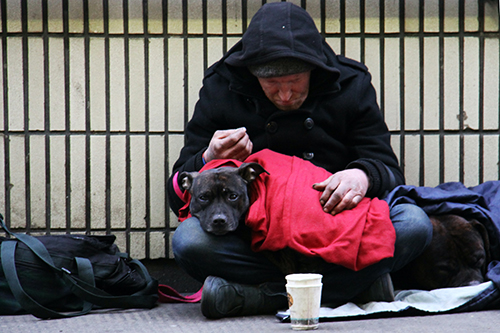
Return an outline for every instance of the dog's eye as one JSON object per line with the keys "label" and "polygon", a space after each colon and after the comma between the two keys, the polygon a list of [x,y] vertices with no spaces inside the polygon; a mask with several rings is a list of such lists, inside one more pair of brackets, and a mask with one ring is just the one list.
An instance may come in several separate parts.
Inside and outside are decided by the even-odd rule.
{"label": "dog's eye", "polygon": [[235,201],[237,200],[239,196],[235,193],[231,193],[228,195],[228,199],[231,201]]}
{"label": "dog's eye", "polygon": [[198,199],[200,201],[205,202],[209,201],[209,196],[205,194],[203,194],[199,196]]}
{"label": "dog's eye", "polygon": [[485,258],[481,256],[481,257],[476,258],[475,262],[474,263],[474,267],[476,268],[480,268],[484,265],[485,261]]}
{"label": "dog's eye", "polygon": [[454,275],[457,271],[458,269],[456,265],[448,263],[444,263],[442,264],[437,264],[436,267],[436,273],[444,277],[445,276]]}

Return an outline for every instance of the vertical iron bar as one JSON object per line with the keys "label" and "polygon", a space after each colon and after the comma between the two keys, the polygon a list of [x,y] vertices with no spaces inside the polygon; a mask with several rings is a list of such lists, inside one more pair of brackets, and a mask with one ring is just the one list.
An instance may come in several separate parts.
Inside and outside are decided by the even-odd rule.
{"label": "vertical iron bar", "polygon": [[464,126],[464,82],[464,42],[465,20],[465,6],[464,1],[459,1],[459,68],[459,132],[459,181],[464,183],[464,149],[464,132],[463,134]]}
{"label": "vertical iron bar", "polygon": [[202,0],[202,21],[203,47],[203,70],[205,71],[208,67],[209,66],[208,61],[208,39],[207,34],[208,26],[207,28],[208,23],[207,4],[207,0]]}
{"label": "vertical iron bar", "polygon": [[46,180],[45,189],[45,219],[46,223],[45,225],[46,233],[50,235],[51,229],[51,162],[50,158],[51,154],[50,145],[50,94],[49,89],[50,85],[49,74],[49,60],[48,17],[48,5],[47,0],[42,0],[42,22],[43,26],[42,30],[43,48],[43,70],[44,76],[43,80],[44,84],[44,131],[45,153],[45,176]]}
{"label": "vertical iron bar", "polygon": [[227,2],[226,0],[222,0],[221,2],[222,18],[222,27],[223,47],[223,54],[225,54],[226,53],[228,49],[227,36]]}
{"label": "vertical iron bar", "polygon": [[244,34],[247,28],[248,22],[248,12],[247,7],[248,5],[247,0],[241,0],[242,16],[242,33]]}
{"label": "vertical iron bar", "polygon": [[404,36],[405,28],[405,2],[402,0],[399,3],[399,53],[400,57],[399,62],[399,75],[400,83],[399,81],[400,115],[400,137],[401,147],[404,147],[406,137],[405,130],[405,89],[405,34]]}
{"label": "vertical iron bar", "polygon": [[70,129],[70,68],[69,63],[70,59],[69,40],[69,0],[63,0],[63,27],[64,49],[64,76],[65,86],[64,97],[65,105],[64,103],[65,115],[65,158],[65,173],[66,215],[66,233],[70,233],[71,229],[71,154],[70,144],[71,142]]}
{"label": "vertical iron bar", "polygon": [[[170,163],[169,153],[169,106],[169,100],[168,91],[169,87],[168,80],[169,76],[168,69],[169,49],[168,44],[169,36],[168,29],[168,1],[162,1],[163,21],[163,34],[164,66],[163,70],[164,72],[164,99],[165,103],[164,124],[164,173],[167,179],[170,175],[169,167]],[[165,197],[164,208],[165,206],[165,232],[164,236],[165,240],[165,256],[168,258],[170,251],[170,212],[167,182],[165,181],[164,189]]]}
{"label": "vertical iron bar", "polygon": [[324,39],[326,36],[326,4],[325,0],[321,0],[320,3],[320,31]]}
{"label": "vertical iron bar", "polygon": [[365,51],[366,38],[365,34],[366,26],[366,19],[365,15],[366,9],[366,1],[364,0],[360,0],[360,59],[361,63],[365,63],[366,59],[365,55],[366,49]]}
{"label": "vertical iron bar", "polygon": [[89,23],[90,19],[89,14],[89,0],[83,0],[84,47],[84,66],[85,94],[84,98],[85,102],[85,230],[86,234],[91,234],[91,200],[92,196],[91,189],[91,128],[90,101],[90,42]]}
{"label": "vertical iron bar", "polygon": [[[498,153],[500,157],[500,139],[499,130],[498,126],[500,126],[500,81],[499,79],[497,94],[498,92],[498,100],[497,98],[498,104],[498,111],[497,109],[498,115],[498,123],[497,127],[498,143],[499,146]],[[497,44],[500,48],[500,23],[497,27],[498,44]],[[497,178],[500,179],[500,163],[497,163]],[[500,21],[500,2],[499,0],[498,7],[499,19]],[[498,62],[500,66],[500,51],[498,54]]]}
{"label": "vertical iron bar", "polygon": [[445,13],[444,2],[440,0],[439,5],[439,131],[439,184],[443,183],[445,180],[445,136],[444,132],[445,128],[444,116],[444,98],[445,93],[444,84],[445,86],[444,77],[444,56],[445,52],[444,47],[444,29]]}
{"label": "vertical iron bar", "polygon": [[[385,86],[384,88],[385,82],[385,23],[384,18],[385,20],[385,7],[384,0],[379,0],[380,5],[379,10],[379,39],[380,43],[379,47],[380,51],[380,69],[381,67],[380,74],[381,78],[380,87],[380,108],[385,119]],[[402,150],[404,147],[404,139],[401,143]],[[401,151],[401,155],[403,158],[403,151]],[[401,135],[400,138],[404,138]]]}
{"label": "vertical iron bar", "polygon": [[105,83],[105,160],[105,222],[106,234],[110,234],[112,232],[111,227],[111,207],[112,203],[111,198],[111,123],[111,110],[110,91],[111,87],[110,80],[110,47],[109,24],[109,4],[108,0],[102,0],[103,6],[103,17],[104,41]]}
{"label": "vertical iron bar", "polygon": [[419,97],[420,101],[419,110],[420,114],[419,123],[419,142],[420,146],[419,153],[419,186],[425,186],[425,113],[425,102],[424,94],[425,84],[425,64],[424,60],[425,54],[425,27],[424,23],[425,19],[424,8],[425,4],[424,0],[419,0],[419,60],[420,58],[419,67],[419,86],[420,92]]}
{"label": "vertical iron bar", "polygon": [[484,183],[484,60],[485,56],[484,53],[485,49],[484,30],[484,17],[485,13],[484,10],[485,2],[478,2],[479,43],[479,92],[478,90],[479,98],[479,140],[479,157],[478,165],[479,163],[478,178],[478,184]]}
{"label": "vertical iron bar", "polygon": [[31,190],[30,149],[30,145],[29,116],[30,118],[29,111],[30,111],[29,104],[29,69],[28,36],[28,15],[27,0],[22,0],[21,3],[22,38],[22,58],[23,92],[24,129],[23,130],[24,134],[25,178],[25,196],[26,232],[31,233]]}
{"label": "vertical iron bar", "polygon": [[4,147],[4,186],[3,190],[5,194],[5,200],[4,215],[6,224],[10,229],[11,221],[11,203],[10,164],[10,149],[9,116],[9,107],[8,84],[8,72],[7,47],[7,8],[6,1],[0,1],[2,23],[2,40],[1,38],[2,50],[1,54],[2,58],[2,66],[3,70],[2,74],[3,90],[3,120],[4,128],[2,129],[3,133]]}
{"label": "vertical iron bar", "polygon": [[189,103],[188,99],[189,93],[189,81],[188,77],[189,73],[188,62],[189,62],[188,53],[188,5],[187,1],[183,1],[182,4],[183,29],[182,33],[184,53],[184,74],[183,72],[184,78],[184,128],[189,120],[189,109],[188,111]]}
{"label": "vertical iron bar", "polygon": [[150,173],[151,169],[150,162],[150,136],[149,129],[150,125],[149,118],[150,111],[149,100],[149,44],[148,15],[148,0],[143,0],[143,11],[144,55],[144,79],[145,85],[144,89],[145,93],[145,138],[145,207],[146,210],[145,215],[146,228],[145,233],[145,257],[150,259],[150,248],[151,216],[151,190],[150,186],[151,180]]}
{"label": "vertical iron bar", "polygon": [[346,5],[345,0],[341,0],[340,3],[340,30],[341,46],[340,53],[345,56],[346,38]]}
{"label": "vertical iron bar", "polygon": [[126,161],[125,165],[126,191],[126,228],[125,232],[126,240],[126,251],[130,253],[131,235],[131,158],[131,149],[130,136],[131,136],[130,129],[130,57],[129,44],[130,40],[129,35],[129,0],[123,0],[123,16],[124,40],[125,38],[124,47],[125,84],[125,138],[126,150],[125,157]]}

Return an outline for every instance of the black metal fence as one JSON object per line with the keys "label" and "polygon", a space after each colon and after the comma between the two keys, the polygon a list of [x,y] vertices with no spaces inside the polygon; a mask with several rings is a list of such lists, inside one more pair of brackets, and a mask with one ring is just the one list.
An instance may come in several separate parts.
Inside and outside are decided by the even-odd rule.
{"label": "black metal fence", "polygon": [[[257,0],[142,0],[0,0],[1,37],[0,124],[0,181],[4,185],[0,193],[0,207],[10,227],[33,233],[114,233],[119,245],[139,259],[169,256],[169,238],[177,223],[167,204],[165,184],[183,142],[183,129],[193,110],[204,71],[240,38],[254,14],[265,1]],[[307,9],[316,21],[318,28],[336,51],[366,63],[370,68],[380,105],[393,137],[393,145],[403,167],[409,184],[430,186],[449,181],[459,181],[472,185],[499,178],[500,137],[499,26],[498,1],[330,0],[292,1]]]}

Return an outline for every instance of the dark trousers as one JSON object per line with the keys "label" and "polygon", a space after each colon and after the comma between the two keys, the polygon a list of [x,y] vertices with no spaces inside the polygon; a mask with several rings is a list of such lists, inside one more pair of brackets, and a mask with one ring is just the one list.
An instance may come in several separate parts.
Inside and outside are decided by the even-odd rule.
{"label": "dark trousers", "polygon": [[[232,282],[252,285],[266,283],[269,289],[277,293],[285,293],[285,275],[261,253],[253,252],[250,247],[250,241],[237,232],[219,236],[205,232],[201,227],[197,218],[190,218],[181,223],[175,232],[172,241],[173,252],[177,263],[191,276],[201,282],[211,275],[221,277]],[[322,304],[340,304],[348,301],[369,287],[377,278],[386,273],[399,270],[419,255],[431,241],[432,235],[432,225],[424,211],[416,206],[409,204],[401,204],[392,208],[390,214],[396,233],[395,253],[394,257],[385,259],[359,271],[354,271],[335,264],[328,264],[323,272],[323,283]]]}

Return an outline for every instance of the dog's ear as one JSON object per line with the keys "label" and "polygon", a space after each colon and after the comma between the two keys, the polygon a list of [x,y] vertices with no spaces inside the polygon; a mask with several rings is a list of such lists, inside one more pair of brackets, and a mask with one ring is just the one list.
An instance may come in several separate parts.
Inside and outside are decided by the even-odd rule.
{"label": "dog's ear", "polygon": [[255,180],[261,173],[265,172],[269,174],[260,164],[253,162],[251,163],[243,163],[238,169],[238,173],[248,184]]}
{"label": "dog's ear", "polygon": [[485,226],[481,223],[474,219],[470,220],[469,221],[476,230],[480,233],[482,237],[485,250],[486,257],[486,261],[485,263],[486,267],[489,263],[490,259],[490,245],[488,233]]}
{"label": "dog's ear", "polygon": [[199,172],[187,172],[183,171],[179,176],[179,185],[185,190],[190,190],[193,183],[193,181],[199,174]]}

